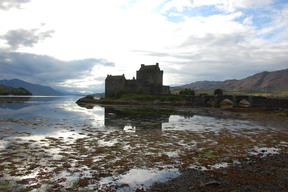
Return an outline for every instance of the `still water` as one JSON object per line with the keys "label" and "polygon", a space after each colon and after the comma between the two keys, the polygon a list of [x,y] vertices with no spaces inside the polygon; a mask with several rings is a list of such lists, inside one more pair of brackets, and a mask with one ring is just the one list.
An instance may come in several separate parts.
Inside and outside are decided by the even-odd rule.
{"label": "still water", "polygon": [[74,96],[67,97],[42,97],[20,98],[0,98],[0,138],[0,191],[98,191],[135,191],[139,189],[145,190],[155,182],[163,182],[180,174],[179,170],[183,168],[213,169],[233,163],[237,163],[239,159],[248,158],[252,155],[266,155],[270,153],[277,153],[287,149],[288,143],[288,127],[276,122],[255,120],[256,116],[249,116],[225,114],[214,109],[192,109],[161,107],[145,107],[79,106],[75,102],[78,98]]}

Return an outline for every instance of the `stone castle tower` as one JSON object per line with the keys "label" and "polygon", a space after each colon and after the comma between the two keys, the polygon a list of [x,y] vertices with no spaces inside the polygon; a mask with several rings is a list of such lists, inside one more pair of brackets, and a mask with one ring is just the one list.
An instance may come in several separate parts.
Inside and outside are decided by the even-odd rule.
{"label": "stone castle tower", "polygon": [[163,86],[163,71],[159,69],[159,65],[157,62],[156,65],[146,65],[142,64],[140,69],[136,72],[136,79],[128,80],[125,77],[123,73],[123,75],[117,76],[107,75],[106,79],[105,80],[105,97],[112,97],[120,91],[129,92],[139,93],[154,94],[161,95],[165,94],[169,94],[169,86]]}
{"label": "stone castle tower", "polygon": [[144,84],[148,84],[161,85],[163,84],[163,71],[160,70],[159,65],[157,62],[156,65],[146,65],[142,64],[140,69],[137,73],[136,79]]}

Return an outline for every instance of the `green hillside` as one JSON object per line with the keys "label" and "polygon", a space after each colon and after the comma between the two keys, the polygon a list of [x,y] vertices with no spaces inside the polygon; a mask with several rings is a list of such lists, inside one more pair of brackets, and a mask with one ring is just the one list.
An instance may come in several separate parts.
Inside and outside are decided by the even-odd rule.
{"label": "green hillside", "polygon": [[24,88],[19,87],[21,88],[14,88],[2,85],[0,85],[0,95],[31,95],[33,94],[26,89]]}

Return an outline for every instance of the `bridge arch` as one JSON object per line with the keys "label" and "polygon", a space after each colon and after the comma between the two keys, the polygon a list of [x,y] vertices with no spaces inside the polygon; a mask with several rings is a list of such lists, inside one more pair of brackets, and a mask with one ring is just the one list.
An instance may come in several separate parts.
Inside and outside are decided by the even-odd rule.
{"label": "bridge arch", "polygon": [[234,105],[240,107],[249,107],[251,106],[250,97],[248,96],[235,96],[234,101]]}
{"label": "bridge arch", "polygon": [[222,97],[218,99],[217,98],[216,108],[217,106],[220,107],[233,107],[234,105],[234,103],[232,98]]}
{"label": "bridge arch", "polygon": [[246,107],[250,107],[251,105],[249,101],[250,100],[244,99],[239,100],[236,104],[237,106]]}
{"label": "bridge arch", "polygon": [[205,106],[214,106],[216,102],[214,98],[208,97],[209,98],[205,98],[204,101]]}

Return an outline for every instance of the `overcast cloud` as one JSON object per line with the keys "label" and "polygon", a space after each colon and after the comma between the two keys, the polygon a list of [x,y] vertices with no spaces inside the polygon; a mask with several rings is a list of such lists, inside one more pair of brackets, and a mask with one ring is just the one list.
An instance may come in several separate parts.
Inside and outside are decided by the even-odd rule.
{"label": "overcast cloud", "polygon": [[124,73],[127,79],[134,77],[141,63],[148,64],[160,63],[160,67],[164,72],[164,84],[169,85],[180,85],[203,80],[213,80],[240,79],[264,71],[273,71],[287,68],[288,54],[288,2],[284,0],[159,0],[107,0],[103,1],[85,0],[69,0],[23,1],[0,1],[0,53],[1,58],[0,62],[1,76],[7,78],[17,78],[29,81],[33,83],[40,83],[67,90],[75,90],[85,92],[97,92],[104,91],[104,81],[107,74],[119,75]]}
{"label": "overcast cloud", "polygon": [[0,0],[0,9],[5,10],[7,10],[11,8],[20,8],[21,6],[21,4],[30,2],[30,0]]}
{"label": "overcast cloud", "polygon": [[5,35],[1,36],[0,37],[2,39],[7,41],[8,49],[12,50],[13,51],[17,50],[20,47],[32,47],[40,41],[53,36],[50,35],[56,31],[50,30],[51,31],[40,32],[39,29],[34,29],[28,30],[22,29],[18,29],[16,30],[12,30],[8,31]]}
{"label": "overcast cloud", "polygon": [[[78,80],[84,81],[88,78],[95,81],[95,86],[97,83],[97,78],[93,75],[91,77],[91,73],[94,67],[113,67],[114,64],[105,60],[101,59],[90,59],[67,61],[63,61],[47,56],[24,53],[10,52],[0,52],[0,71],[5,73],[1,73],[1,79],[11,79],[18,78],[30,82],[51,86],[56,88],[61,89],[67,92],[75,91],[78,86],[74,86],[74,82],[70,80]],[[60,82],[70,81],[70,86],[66,86]],[[103,74],[98,74],[103,80]],[[78,89],[79,92],[82,89]],[[102,85],[101,81],[99,84]],[[85,87],[85,84],[82,85]]]}

